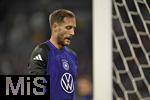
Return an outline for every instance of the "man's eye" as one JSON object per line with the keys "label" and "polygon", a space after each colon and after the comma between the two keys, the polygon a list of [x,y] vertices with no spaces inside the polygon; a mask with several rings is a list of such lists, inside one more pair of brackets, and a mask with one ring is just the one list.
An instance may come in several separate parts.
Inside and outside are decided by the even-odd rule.
{"label": "man's eye", "polygon": [[72,26],[67,26],[66,29],[68,29],[68,30],[72,29]]}

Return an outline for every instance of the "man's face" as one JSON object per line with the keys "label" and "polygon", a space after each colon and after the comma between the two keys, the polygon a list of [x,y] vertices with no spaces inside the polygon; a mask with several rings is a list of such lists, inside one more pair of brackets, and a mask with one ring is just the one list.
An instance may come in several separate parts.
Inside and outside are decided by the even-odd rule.
{"label": "man's face", "polygon": [[56,31],[58,44],[63,46],[67,46],[71,43],[71,39],[75,33],[74,30],[75,32],[76,22],[75,18],[73,18],[65,17],[63,22],[57,25],[57,30]]}

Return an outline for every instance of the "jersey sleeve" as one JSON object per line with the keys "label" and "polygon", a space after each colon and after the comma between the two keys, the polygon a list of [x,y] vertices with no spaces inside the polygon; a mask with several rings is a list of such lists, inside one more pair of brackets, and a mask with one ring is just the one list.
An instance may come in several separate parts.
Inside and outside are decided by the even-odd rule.
{"label": "jersey sleeve", "polygon": [[33,51],[31,55],[30,60],[28,66],[28,72],[26,72],[30,75],[46,75],[47,73],[47,68],[48,54],[49,48],[47,44],[46,43],[42,43],[44,44],[37,45]]}

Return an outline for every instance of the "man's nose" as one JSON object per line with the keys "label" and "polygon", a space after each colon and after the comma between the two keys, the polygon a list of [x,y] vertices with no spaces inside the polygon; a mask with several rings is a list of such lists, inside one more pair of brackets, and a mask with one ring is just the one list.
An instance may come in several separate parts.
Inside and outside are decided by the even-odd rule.
{"label": "man's nose", "polygon": [[73,36],[75,33],[74,29],[71,29],[70,34]]}

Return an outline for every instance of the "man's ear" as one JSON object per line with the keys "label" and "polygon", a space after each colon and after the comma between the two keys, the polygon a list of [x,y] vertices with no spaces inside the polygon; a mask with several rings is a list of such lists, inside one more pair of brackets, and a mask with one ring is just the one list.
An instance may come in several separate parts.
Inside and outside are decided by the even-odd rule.
{"label": "man's ear", "polygon": [[53,23],[52,27],[53,31],[55,31],[56,32],[58,27],[58,23],[54,22],[56,23]]}
{"label": "man's ear", "polygon": [[53,24],[53,28],[56,29],[58,25],[58,23],[54,22]]}

